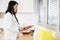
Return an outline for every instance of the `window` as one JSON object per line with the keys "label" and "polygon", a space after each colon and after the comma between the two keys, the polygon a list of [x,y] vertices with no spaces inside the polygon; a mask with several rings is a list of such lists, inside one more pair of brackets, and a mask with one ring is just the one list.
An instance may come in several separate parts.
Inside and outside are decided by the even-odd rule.
{"label": "window", "polygon": [[[39,5],[39,9],[38,9],[40,13],[39,13],[39,25],[41,25],[55,31],[59,31],[59,28],[60,28],[59,26],[59,0],[40,0],[40,2],[39,2],[40,5]],[[40,9],[40,10],[39,9]]]}
{"label": "window", "polygon": [[44,18],[43,14],[44,16],[43,11],[43,0],[39,0],[39,22],[42,22],[40,23],[44,22],[44,19],[43,16]]}
{"label": "window", "polygon": [[58,10],[57,0],[49,0],[43,1],[45,0],[39,0],[39,21],[40,23],[44,23],[56,26],[58,25],[58,15],[59,17],[58,13],[59,15]]}
{"label": "window", "polygon": [[48,18],[47,21],[48,19],[48,24],[57,25],[58,25],[57,20],[58,22],[57,17],[58,19],[57,7],[57,0],[48,0],[47,3],[48,1],[47,5],[48,3],[47,7],[48,5],[47,14],[48,12],[47,16]]}

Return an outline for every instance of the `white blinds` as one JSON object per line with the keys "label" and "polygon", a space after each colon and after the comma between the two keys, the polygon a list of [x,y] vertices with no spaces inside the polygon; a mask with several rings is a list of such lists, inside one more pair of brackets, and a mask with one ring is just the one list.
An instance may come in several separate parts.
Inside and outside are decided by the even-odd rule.
{"label": "white blinds", "polygon": [[58,22],[57,17],[58,17],[57,10],[57,0],[49,0],[48,3],[48,24],[58,25],[57,24],[57,20]]}

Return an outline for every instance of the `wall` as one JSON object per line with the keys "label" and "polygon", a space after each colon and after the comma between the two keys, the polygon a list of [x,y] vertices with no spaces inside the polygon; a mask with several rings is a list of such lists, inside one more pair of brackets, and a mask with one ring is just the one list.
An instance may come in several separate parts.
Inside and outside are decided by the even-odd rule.
{"label": "wall", "polygon": [[20,23],[20,24],[27,25],[33,25],[38,24],[38,18],[37,13],[18,13],[17,16]]}
{"label": "wall", "polygon": [[0,19],[0,28],[4,27],[3,26],[3,19]]}

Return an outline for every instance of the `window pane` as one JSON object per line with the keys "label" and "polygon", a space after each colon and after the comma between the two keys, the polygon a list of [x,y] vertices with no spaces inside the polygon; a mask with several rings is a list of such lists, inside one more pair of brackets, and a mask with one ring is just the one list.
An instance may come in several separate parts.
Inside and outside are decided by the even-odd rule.
{"label": "window pane", "polygon": [[58,25],[57,24],[57,16],[58,18],[57,11],[57,0],[49,0],[47,4],[48,4],[48,11],[47,9],[48,13],[48,24]]}
{"label": "window pane", "polygon": [[42,24],[43,20],[44,22],[44,18],[43,14],[44,16],[43,11],[43,0],[40,0],[39,5],[40,12],[39,10],[40,14],[39,12],[39,20]]}

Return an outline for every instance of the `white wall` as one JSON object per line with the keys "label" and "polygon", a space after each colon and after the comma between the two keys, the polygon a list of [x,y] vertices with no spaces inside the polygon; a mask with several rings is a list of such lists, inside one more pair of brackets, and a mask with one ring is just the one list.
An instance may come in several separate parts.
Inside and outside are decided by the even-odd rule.
{"label": "white wall", "polygon": [[0,0],[0,12],[5,12],[7,8],[8,2],[11,0]]}
{"label": "white wall", "polygon": [[33,12],[34,10],[34,0],[14,0],[17,1],[19,5],[18,6],[18,12]]}
{"label": "white wall", "polygon": [[17,14],[18,19],[20,23],[20,24],[27,25],[33,25],[38,24],[38,17],[36,13],[21,13]]}
{"label": "white wall", "polygon": [[3,26],[3,19],[0,19],[0,28],[4,27]]}

